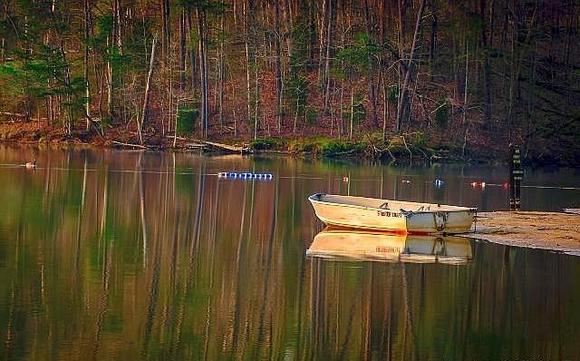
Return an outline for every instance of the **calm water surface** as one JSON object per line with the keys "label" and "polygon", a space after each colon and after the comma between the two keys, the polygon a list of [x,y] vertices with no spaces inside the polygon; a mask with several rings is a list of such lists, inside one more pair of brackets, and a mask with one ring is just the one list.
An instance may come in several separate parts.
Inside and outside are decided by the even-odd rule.
{"label": "calm water surface", "polygon": [[[322,228],[305,198],[319,191],[336,193],[459,204],[487,210],[506,208],[505,168],[484,166],[399,167],[279,158],[203,157],[197,155],[107,151],[77,151],[0,148],[0,360],[178,360],[182,359],[307,360],[379,359],[412,360],[580,360],[580,257],[473,242],[396,240],[407,247],[426,250],[423,262],[373,262],[362,259],[306,256],[306,252]],[[529,209],[554,210],[579,204],[580,191],[553,187],[579,187],[580,173],[576,170],[527,170],[522,207]],[[229,170],[273,172],[274,181],[254,182],[217,179],[216,172]],[[429,250],[470,253],[468,261],[451,264],[432,261]],[[15,165],[37,157],[39,168],[34,172]],[[469,182],[477,180],[487,181],[485,190],[471,188]],[[444,179],[445,187],[434,188],[433,179]],[[391,250],[387,243],[374,250]]]}

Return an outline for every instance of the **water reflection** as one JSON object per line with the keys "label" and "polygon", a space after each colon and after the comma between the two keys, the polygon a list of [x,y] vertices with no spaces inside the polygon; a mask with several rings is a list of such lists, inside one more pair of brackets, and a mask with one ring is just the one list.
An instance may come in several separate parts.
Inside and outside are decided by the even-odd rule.
{"label": "water reflection", "polygon": [[[576,257],[476,243],[471,248],[472,260],[461,266],[379,262],[330,262],[304,254],[322,227],[306,201],[307,195],[320,191],[414,200],[441,197],[444,202],[473,206],[483,195],[491,205],[502,205],[503,195],[474,193],[458,179],[456,169],[405,169],[303,161],[292,159],[226,157],[208,158],[194,155],[133,152],[10,149],[0,147],[0,360],[227,359],[418,359],[574,359],[580,352],[577,336],[580,332],[580,262]],[[274,173],[272,182],[249,182],[218,179],[217,172],[230,170]],[[436,173],[460,190],[435,193],[430,181]],[[548,206],[557,199],[569,201],[570,194],[539,193],[536,204]],[[450,253],[453,249],[448,241],[428,243],[424,252]],[[14,165],[33,158],[39,159],[36,172]],[[351,174],[348,186],[340,180],[347,169]],[[405,247],[416,253],[419,248],[405,239]],[[399,179],[412,175],[413,183],[404,185]]]}
{"label": "water reflection", "polygon": [[415,235],[341,229],[328,227],[316,235],[306,254],[310,256],[336,260],[382,261],[391,262],[426,263],[465,264],[472,259],[472,250],[469,240],[461,237],[441,236]]}

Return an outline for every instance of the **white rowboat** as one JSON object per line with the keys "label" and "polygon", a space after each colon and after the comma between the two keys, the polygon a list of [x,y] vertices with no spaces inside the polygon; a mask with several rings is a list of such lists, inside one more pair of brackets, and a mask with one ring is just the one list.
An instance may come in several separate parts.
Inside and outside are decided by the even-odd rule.
{"label": "white rowboat", "polygon": [[351,228],[419,234],[446,234],[463,233],[469,231],[475,218],[477,209],[473,208],[437,204],[358,197],[317,193],[308,198],[312,205],[318,218],[327,225]]}

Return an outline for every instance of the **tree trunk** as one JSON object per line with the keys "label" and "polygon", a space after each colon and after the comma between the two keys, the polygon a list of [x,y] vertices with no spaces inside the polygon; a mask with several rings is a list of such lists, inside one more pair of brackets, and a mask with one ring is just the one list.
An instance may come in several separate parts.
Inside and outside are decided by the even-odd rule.
{"label": "tree trunk", "polygon": [[[322,15],[321,20],[319,26],[320,32],[319,37],[318,48],[319,52],[318,59],[318,67],[317,78],[319,81],[319,85],[325,84],[324,77],[322,70],[324,46],[325,41],[324,37],[325,29],[326,31],[327,15],[328,2],[333,0],[322,0]],[[317,2],[312,2],[315,3]]]}
{"label": "tree trunk", "polygon": [[297,123],[299,112],[299,97],[296,97],[296,107],[294,119],[293,126],[293,133],[295,136],[297,128]]}
{"label": "tree trunk", "polygon": [[189,48],[189,58],[191,65],[191,89],[194,94],[197,87],[199,77],[197,73],[199,69],[196,60],[195,47],[193,46],[194,42],[194,38],[192,34],[194,28],[193,21],[193,15],[190,9],[188,7],[187,12],[187,20],[186,33],[189,34],[188,43],[193,44]]}
{"label": "tree trunk", "polygon": [[466,147],[468,135],[469,128],[469,124],[467,123],[468,97],[468,86],[469,64],[469,47],[466,43],[466,53],[465,76],[464,93],[463,116],[462,123],[465,129],[462,150],[462,155],[464,159],[465,157]]}
{"label": "tree trunk", "polygon": [[89,37],[90,15],[90,9],[89,0],[83,0],[84,10],[84,42],[85,40],[84,50],[83,67],[85,87],[85,97],[84,101],[85,105],[86,131],[90,130],[91,117],[90,112],[90,94],[89,71],[89,50],[88,43]]}
{"label": "tree trunk", "polygon": [[352,140],[353,136],[353,132],[354,114],[354,91],[353,87],[351,87],[350,98],[350,125],[349,140]]}
{"label": "tree trunk", "polygon": [[429,50],[429,59],[430,69],[430,76],[432,82],[433,80],[433,76],[435,69],[435,55],[437,47],[437,31],[438,21],[436,13],[435,2],[432,2],[432,12],[431,17],[432,15],[431,32],[431,38]]}
{"label": "tree trunk", "polygon": [[161,20],[162,33],[161,42],[161,57],[163,62],[165,62],[167,58],[169,53],[170,39],[170,21],[169,19],[170,15],[169,0],[160,0]]}
{"label": "tree trunk", "polygon": [[224,80],[225,46],[225,14],[222,14],[220,22],[220,41],[219,54],[218,77],[218,88],[219,86],[218,95],[219,119],[220,128],[223,128],[224,116],[224,111],[223,107],[224,99]]}
{"label": "tree trunk", "polygon": [[[112,119],[113,117],[113,70],[112,65],[108,57],[107,59],[106,65],[107,75],[107,116]],[[109,45],[109,41],[107,41],[107,45]]]}
{"label": "tree trunk", "polygon": [[181,11],[179,23],[179,88],[180,92],[183,92],[185,87],[186,59],[186,15],[184,7]]}
{"label": "tree trunk", "polygon": [[147,119],[147,114],[149,98],[150,83],[154,67],[154,61],[155,49],[157,38],[155,35],[152,41],[149,68],[145,87],[143,105],[141,115],[141,119],[138,124],[138,132],[140,144],[143,144],[143,138],[142,133],[144,125]]}
{"label": "tree trunk", "polygon": [[113,7],[114,29],[114,43],[118,48],[120,53],[122,53],[122,32],[121,13],[120,4],[119,0],[114,0],[113,3]]}
{"label": "tree trunk", "polygon": [[[489,49],[487,36],[486,32],[485,21],[483,23],[481,35],[481,42],[483,49],[483,67],[482,65],[483,73],[483,81],[484,103],[483,105],[484,123],[488,125],[491,121],[492,113],[491,86],[491,72],[489,60]],[[482,1],[482,15],[485,16],[485,1]]]}
{"label": "tree trunk", "polygon": [[387,124],[389,113],[389,112],[388,89],[386,79],[386,77],[384,77],[383,82],[383,122],[382,137],[383,143],[386,139],[386,132]]}
{"label": "tree trunk", "polygon": [[258,130],[259,122],[259,105],[260,101],[259,82],[257,60],[255,57],[254,63],[255,61],[254,69],[255,91],[254,98],[255,96],[254,103],[255,108],[254,111],[254,140],[257,139]]}
{"label": "tree trunk", "polygon": [[250,13],[252,10],[250,4],[251,0],[244,1],[243,12],[244,10],[245,30],[245,45],[246,67],[246,82],[247,114],[247,118],[249,122],[251,119],[251,66],[250,41]]}
{"label": "tree trunk", "polygon": [[425,0],[421,0],[420,7],[417,16],[412,44],[408,63],[403,84],[399,96],[397,113],[396,132],[399,133],[401,129],[402,121],[404,114],[403,110],[407,105],[406,93],[408,84],[412,70],[412,64],[414,59],[414,55],[418,34],[425,3]]}
{"label": "tree trunk", "polygon": [[[368,59],[369,67],[369,72],[367,77],[368,87],[368,92],[370,104],[371,112],[371,121],[373,126],[378,126],[377,113],[377,100],[378,96],[377,85],[375,81],[375,59],[370,55]],[[371,13],[369,7],[368,0],[364,0],[364,4],[365,22],[367,32],[369,37],[374,40],[374,21]]]}
{"label": "tree trunk", "polygon": [[324,93],[324,104],[323,113],[327,113],[329,105],[330,83],[330,59],[332,42],[333,22],[333,13],[334,11],[333,0],[328,0],[328,20],[326,36],[326,53],[324,73],[325,88]]}
{"label": "tree trunk", "polygon": [[281,43],[280,39],[281,35],[280,24],[280,8],[279,1],[277,0],[273,2],[275,2],[275,65],[276,87],[276,105],[277,125],[278,133],[281,134],[282,122],[282,114],[283,84],[281,68]]}
{"label": "tree trunk", "polygon": [[67,111],[65,126],[66,132],[69,137],[72,133],[72,130],[74,118],[72,102],[72,98],[70,90],[71,88],[71,78],[70,67],[67,60],[66,55],[64,48],[64,39],[60,38],[60,51],[64,65],[65,69],[64,74],[64,83],[66,91],[65,96]]}
{"label": "tree trunk", "polygon": [[463,113],[463,117],[462,122],[464,126],[466,122],[466,117],[468,105],[467,103],[468,91],[468,85],[469,63],[469,47],[466,43],[466,55],[465,70],[464,91],[464,96]]}
{"label": "tree trunk", "polygon": [[[4,63],[5,59],[5,51],[6,43],[4,33],[3,31],[1,38],[0,39],[0,63]],[[8,8],[8,1],[6,1],[3,6],[3,10],[2,12],[3,14],[2,19],[5,24],[8,17],[9,6]]]}
{"label": "tree trunk", "polygon": [[201,115],[202,137],[207,139],[208,131],[209,110],[208,107],[209,103],[208,101],[209,97],[208,92],[208,70],[206,46],[207,44],[207,37],[205,19],[205,10],[199,7],[196,9],[198,21],[198,32],[199,58],[200,74],[201,106]]}

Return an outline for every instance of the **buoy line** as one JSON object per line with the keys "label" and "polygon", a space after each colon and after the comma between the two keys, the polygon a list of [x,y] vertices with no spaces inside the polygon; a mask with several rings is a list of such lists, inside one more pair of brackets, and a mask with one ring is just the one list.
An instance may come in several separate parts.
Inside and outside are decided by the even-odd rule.
{"label": "buoy line", "polygon": [[[247,171],[237,171],[233,172],[204,173],[203,176],[215,176],[225,178],[222,173],[233,173],[242,174],[246,173],[267,175],[271,175],[271,178],[264,177],[261,179],[293,179],[316,180],[328,180],[329,177],[305,176],[283,176],[275,177],[273,173],[255,173]],[[108,172],[117,173],[134,173],[157,174],[195,175],[199,175],[199,172],[188,171],[182,172],[175,172],[159,170],[145,169],[141,170],[133,169],[107,169]],[[52,167],[49,168],[36,166],[34,170],[79,171],[96,172],[104,170],[99,168],[74,168]],[[531,185],[523,185],[520,187],[531,189],[552,189],[578,191],[580,187],[570,186],[553,186]],[[25,168],[25,164],[4,163],[0,163],[0,168],[13,169]],[[382,178],[349,178],[349,182],[369,182],[380,181]],[[486,187],[501,187],[505,188],[505,184],[491,183],[485,182]],[[337,175],[329,178],[335,178],[334,180],[341,181],[344,177]],[[421,177],[417,175],[412,175],[404,176],[398,175],[396,176],[407,178]],[[465,177],[461,179],[476,179],[472,177]],[[432,183],[432,181],[427,180],[423,183]],[[405,184],[413,184],[411,183],[404,183]],[[257,177],[258,180],[262,178]],[[387,177],[386,179],[393,177]],[[248,180],[250,179],[246,176]]]}

